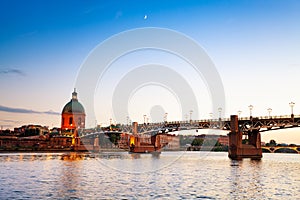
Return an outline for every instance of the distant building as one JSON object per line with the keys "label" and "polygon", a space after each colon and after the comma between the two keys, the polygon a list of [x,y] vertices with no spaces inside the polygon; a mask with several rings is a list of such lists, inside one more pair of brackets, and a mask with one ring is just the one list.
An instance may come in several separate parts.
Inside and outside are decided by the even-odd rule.
{"label": "distant building", "polygon": [[223,146],[228,146],[229,144],[229,137],[226,135],[209,135],[204,134],[200,135],[194,136],[196,137],[194,138],[206,140],[206,141],[213,140],[211,141],[216,141]]}
{"label": "distant building", "polygon": [[85,112],[84,108],[80,102],[78,101],[76,89],[74,89],[74,91],[72,94],[72,98],[64,107],[62,111],[61,128],[62,135],[63,134],[70,134],[74,133],[76,129],[85,128]]}
{"label": "distant building", "polygon": [[85,111],[82,105],[78,101],[76,90],[74,88],[74,92],[72,94],[72,98],[63,108],[62,113],[61,128],[54,128],[50,131],[47,126],[35,125],[25,125],[20,127],[14,128],[14,131],[6,130],[4,131],[0,130],[0,150],[18,150],[22,151],[33,150],[86,150],[81,145],[77,130],[81,128],[85,128]]}
{"label": "distant building", "polygon": [[223,145],[224,146],[228,146],[229,144],[229,138],[226,134],[226,136],[220,135],[218,139],[219,144]]}
{"label": "distant building", "polygon": [[178,135],[174,135],[168,134],[167,139],[167,144],[165,148],[165,149],[172,150],[179,150],[180,148],[180,139]]}
{"label": "distant building", "polygon": [[45,135],[49,134],[49,130],[47,126],[35,125],[29,124],[31,125],[24,125],[20,127],[14,128],[14,132],[13,130],[14,135],[16,135],[22,137],[36,136]]}

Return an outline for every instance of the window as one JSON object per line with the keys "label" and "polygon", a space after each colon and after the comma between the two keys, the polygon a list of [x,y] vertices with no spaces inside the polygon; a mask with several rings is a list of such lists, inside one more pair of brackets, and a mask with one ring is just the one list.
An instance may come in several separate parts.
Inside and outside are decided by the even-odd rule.
{"label": "window", "polygon": [[73,121],[73,118],[71,116],[69,119],[69,125],[71,125]]}

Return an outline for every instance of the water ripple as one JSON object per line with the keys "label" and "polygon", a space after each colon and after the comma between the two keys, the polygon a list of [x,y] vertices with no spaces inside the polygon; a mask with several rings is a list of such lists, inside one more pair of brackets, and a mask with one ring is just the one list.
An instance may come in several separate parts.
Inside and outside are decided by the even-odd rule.
{"label": "water ripple", "polygon": [[182,154],[182,152],[164,152],[158,157],[146,155],[133,156],[124,152],[118,153],[67,155],[61,153],[53,154],[33,154],[29,153],[23,154],[0,154],[0,199],[287,199],[298,198],[300,191],[300,179],[299,170],[300,162],[299,155],[281,154],[266,154],[262,161],[245,160],[241,161],[232,161],[228,159],[226,153],[211,153],[205,156],[194,152]]}

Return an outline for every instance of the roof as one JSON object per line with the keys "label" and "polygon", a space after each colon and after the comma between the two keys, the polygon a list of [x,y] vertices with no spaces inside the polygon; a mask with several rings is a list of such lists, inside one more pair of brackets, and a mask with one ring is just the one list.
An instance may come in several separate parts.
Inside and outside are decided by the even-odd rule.
{"label": "roof", "polygon": [[76,113],[80,113],[85,114],[85,112],[84,108],[81,103],[79,103],[77,99],[71,99],[70,102],[67,103],[64,107],[62,111],[62,115],[64,113],[70,113],[68,114]]}

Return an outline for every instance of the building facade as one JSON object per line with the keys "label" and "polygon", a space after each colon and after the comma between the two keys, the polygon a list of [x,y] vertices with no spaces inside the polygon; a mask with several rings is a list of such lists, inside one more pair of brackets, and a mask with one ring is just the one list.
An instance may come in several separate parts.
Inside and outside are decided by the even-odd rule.
{"label": "building facade", "polygon": [[72,98],[64,107],[62,111],[61,126],[61,130],[62,134],[71,134],[75,132],[75,130],[82,128],[85,128],[85,112],[84,108],[80,102],[78,101],[76,89],[74,89],[74,91],[72,94]]}

